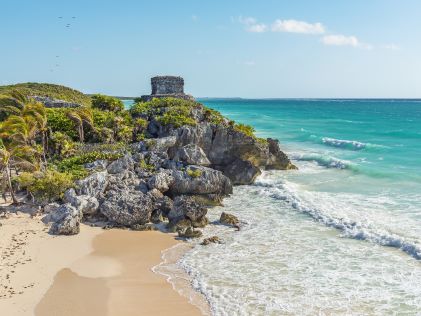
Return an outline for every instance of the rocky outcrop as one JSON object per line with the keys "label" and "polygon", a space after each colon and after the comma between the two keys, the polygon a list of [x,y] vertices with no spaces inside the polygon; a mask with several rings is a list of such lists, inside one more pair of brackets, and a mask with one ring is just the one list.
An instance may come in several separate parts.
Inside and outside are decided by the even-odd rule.
{"label": "rocky outcrop", "polygon": [[49,98],[51,97],[36,96],[32,96],[34,100],[35,100],[42,103],[48,108],[74,108],[79,107],[82,105],[75,103],[57,99]]}
{"label": "rocky outcrop", "polygon": [[89,195],[80,195],[78,196],[73,188],[66,190],[64,197],[65,202],[70,204],[80,212],[84,215],[92,215],[96,213],[98,209],[99,205],[97,198]]}
{"label": "rocky outcrop", "polygon": [[170,187],[170,192],[174,195],[183,195],[181,194],[198,195],[212,194],[223,195],[227,195],[232,193],[232,186],[231,182],[222,172],[209,168],[201,166],[189,166],[186,171],[174,170],[172,173],[174,180]]}
{"label": "rocky outcrop", "polygon": [[230,164],[223,167],[222,171],[227,177],[231,179],[232,183],[235,185],[243,185],[253,183],[257,177],[261,174],[261,170],[249,161],[245,160],[237,159]]}
{"label": "rocky outcrop", "polygon": [[[181,220],[186,219],[190,220],[193,226],[200,226],[201,223],[206,220],[204,219],[207,213],[207,209],[202,205],[195,201],[194,197],[188,196],[177,196],[174,200],[173,206],[171,210],[167,216],[170,222],[176,223]],[[199,225],[193,225],[197,223]]]}
{"label": "rocky outcrop", "polygon": [[178,149],[174,157],[174,160],[183,162],[184,163],[189,165],[193,165],[208,166],[211,164],[209,160],[204,152],[202,148],[194,144],[188,144]]}
{"label": "rocky outcrop", "polygon": [[227,213],[223,212],[220,217],[220,223],[223,224],[237,227],[240,223],[239,219],[234,215]]}
{"label": "rocky outcrop", "polygon": [[221,239],[217,236],[211,236],[213,237],[206,238],[202,241],[201,245],[206,245],[204,246],[211,244],[211,243],[215,243],[219,244],[223,243]]}
{"label": "rocky outcrop", "polygon": [[104,191],[108,183],[107,175],[107,171],[100,172],[96,172],[82,180],[76,181],[76,193],[80,195],[87,195],[97,197]]}
{"label": "rocky outcrop", "polygon": [[166,170],[163,170],[149,178],[148,182],[147,182],[149,189],[156,189],[160,191],[161,192],[165,192],[169,190],[170,186],[174,183],[174,179],[171,172]]}
{"label": "rocky outcrop", "polygon": [[126,226],[137,224],[143,225],[149,222],[152,211],[152,201],[150,196],[139,191],[125,191],[117,188],[113,188],[106,192],[105,196],[103,197],[103,201],[100,207],[100,212],[111,221]]}
{"label": "rocky outcrop", "polygon": [[116,160],[108,165],[107,169],[108,173],[113,174],[118,174],[123,172],[127,170],[133,170],[134,168],[134,162],[133,158],[129,155],[125,155],[125,156]]}
{"label": "rocky outcrop", "polygon": [[65,204],[62,204],[49,214],[48,214],[44,220],[46,222],[53,222],[53,223],[50,229],[50,234],[61,235],[74,235],[79,233],[80,229],[80,222],[82,218],[81,212],[70,204],[69,203]]}

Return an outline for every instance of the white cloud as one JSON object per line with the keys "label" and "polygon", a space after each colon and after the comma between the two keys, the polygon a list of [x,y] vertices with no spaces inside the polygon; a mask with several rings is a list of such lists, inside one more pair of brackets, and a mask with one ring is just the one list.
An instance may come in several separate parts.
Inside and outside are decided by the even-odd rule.
{"label": "white cloud", "polygon": [[248,26],[246,29],[247,31],[257,33],[261,33],[267,31],[267,26],[264,24],[255,24]]}
{"label": "white cloud", "polygon": [[267,25],[262,23],[258,23],[256,19],[252,17],[241,17],[241,15],[239,18],[239,22],[245,25],[246,27],[245,26],[246,31],[256,33],[262,33],[267,31],[268,29]]}
{"label": "white cloud", "polygon": [[353,36],[348,36],[342,35],[338,34],[340,35],[327,35],[323,36],[321,40],[323,44],[333,46],[349,46],[353,47],[366,49],[371,50],[373,47],[369,44],[363,43],[359,41],[357,37]]}
{"label": "white cloud", "polygon": [[246,61],[245,60],[244,65],[249,66],[254,66],[256,63],[253,61]]}
{"label": "white cloud", "polygon": [[320,23],[316,23],[312,24],[304,21],[290,20],[282,20],[278,19],[273,23],[271,28],[273,32],[288,32],[292,33],[313,34],[321,34],[325,33],[325,27]]}

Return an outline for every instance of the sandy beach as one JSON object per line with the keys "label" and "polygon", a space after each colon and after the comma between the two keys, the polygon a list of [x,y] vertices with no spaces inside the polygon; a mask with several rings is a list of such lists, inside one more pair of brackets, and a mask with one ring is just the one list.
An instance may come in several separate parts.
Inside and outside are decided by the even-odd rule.
{"label": "sandy beach", "polygon": [[37,218],[31,218],[25,214],[12,214],[8,219],[1,219],[1,233],[0,248],[2,268],[0,272],[0,309],[4,315],[16,316],[27,315],[157,315],[201,315],[206,302],[202,299],[202,311],[197,307],[189,303],[187,291],[181,296],[167,280],[165,276],[153,272],[152,268],[160,264],[163,251],[179,243],[173,236],[159,232],[138,232],[123,230],[105,230],[82,225],[80,234],[73,236],[52,236],[47,233],[47,227]]}

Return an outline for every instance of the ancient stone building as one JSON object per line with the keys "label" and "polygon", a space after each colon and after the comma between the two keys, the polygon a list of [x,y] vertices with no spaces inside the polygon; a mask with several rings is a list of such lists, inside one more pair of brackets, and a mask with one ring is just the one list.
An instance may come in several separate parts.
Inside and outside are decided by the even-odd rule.
{"label": "ancient stone building", "polygon": [[152,78],[151,79],[152,92],[151,95],[144,95],[141,97],[143,101],[148,101],[154,98],[158,98],[171,97],[191,100],[195,99],[190,95],[184,94],[184,80],[182,77],[174,76],[157,76]]}

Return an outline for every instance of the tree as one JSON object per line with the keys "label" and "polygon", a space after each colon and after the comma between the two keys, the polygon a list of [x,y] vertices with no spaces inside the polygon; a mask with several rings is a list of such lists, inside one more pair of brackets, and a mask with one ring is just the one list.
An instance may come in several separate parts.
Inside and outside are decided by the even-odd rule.
{"label": "tree", "polygon": [[93,108],[97,108],[104,111],[119,112],[123,110],[124,109],[124,105],[122,101],[121,100],[114,97],[102,95],[101,94],[97,94],[93,96],[92,97],[92,106]]}
{"label": "tree", "polygon": [[18,115],[22,109],[27,100],[27,98],[22,94],[16,90],[14,90],[7,94],[0,94],[0,120],[5,120],[8,116],[13,115]]}
{"label": "tree", "polygon": [[84,124],[89,126],[90,128],[94,128],[93,116],[92,111],[88,108],[83,107],[79,107],[67,112],[67,117],[74,122],[78,130],[78,134],[79,136],[80,142],[84,143]]}
{"label": "tree", "polygon": [[18,201],[15,195],[11,179],[11,172],[12,168],[20,168],[24,170],[37,170],[37,165],[30,161],[33,154],[33,148],[26,146],[18,146],[12,145],[6,147],[2,139],[0,137],[0,169],[3,176],[6,180],[6,185],[8,188],[11,195],[13,204],[18,204]]}

